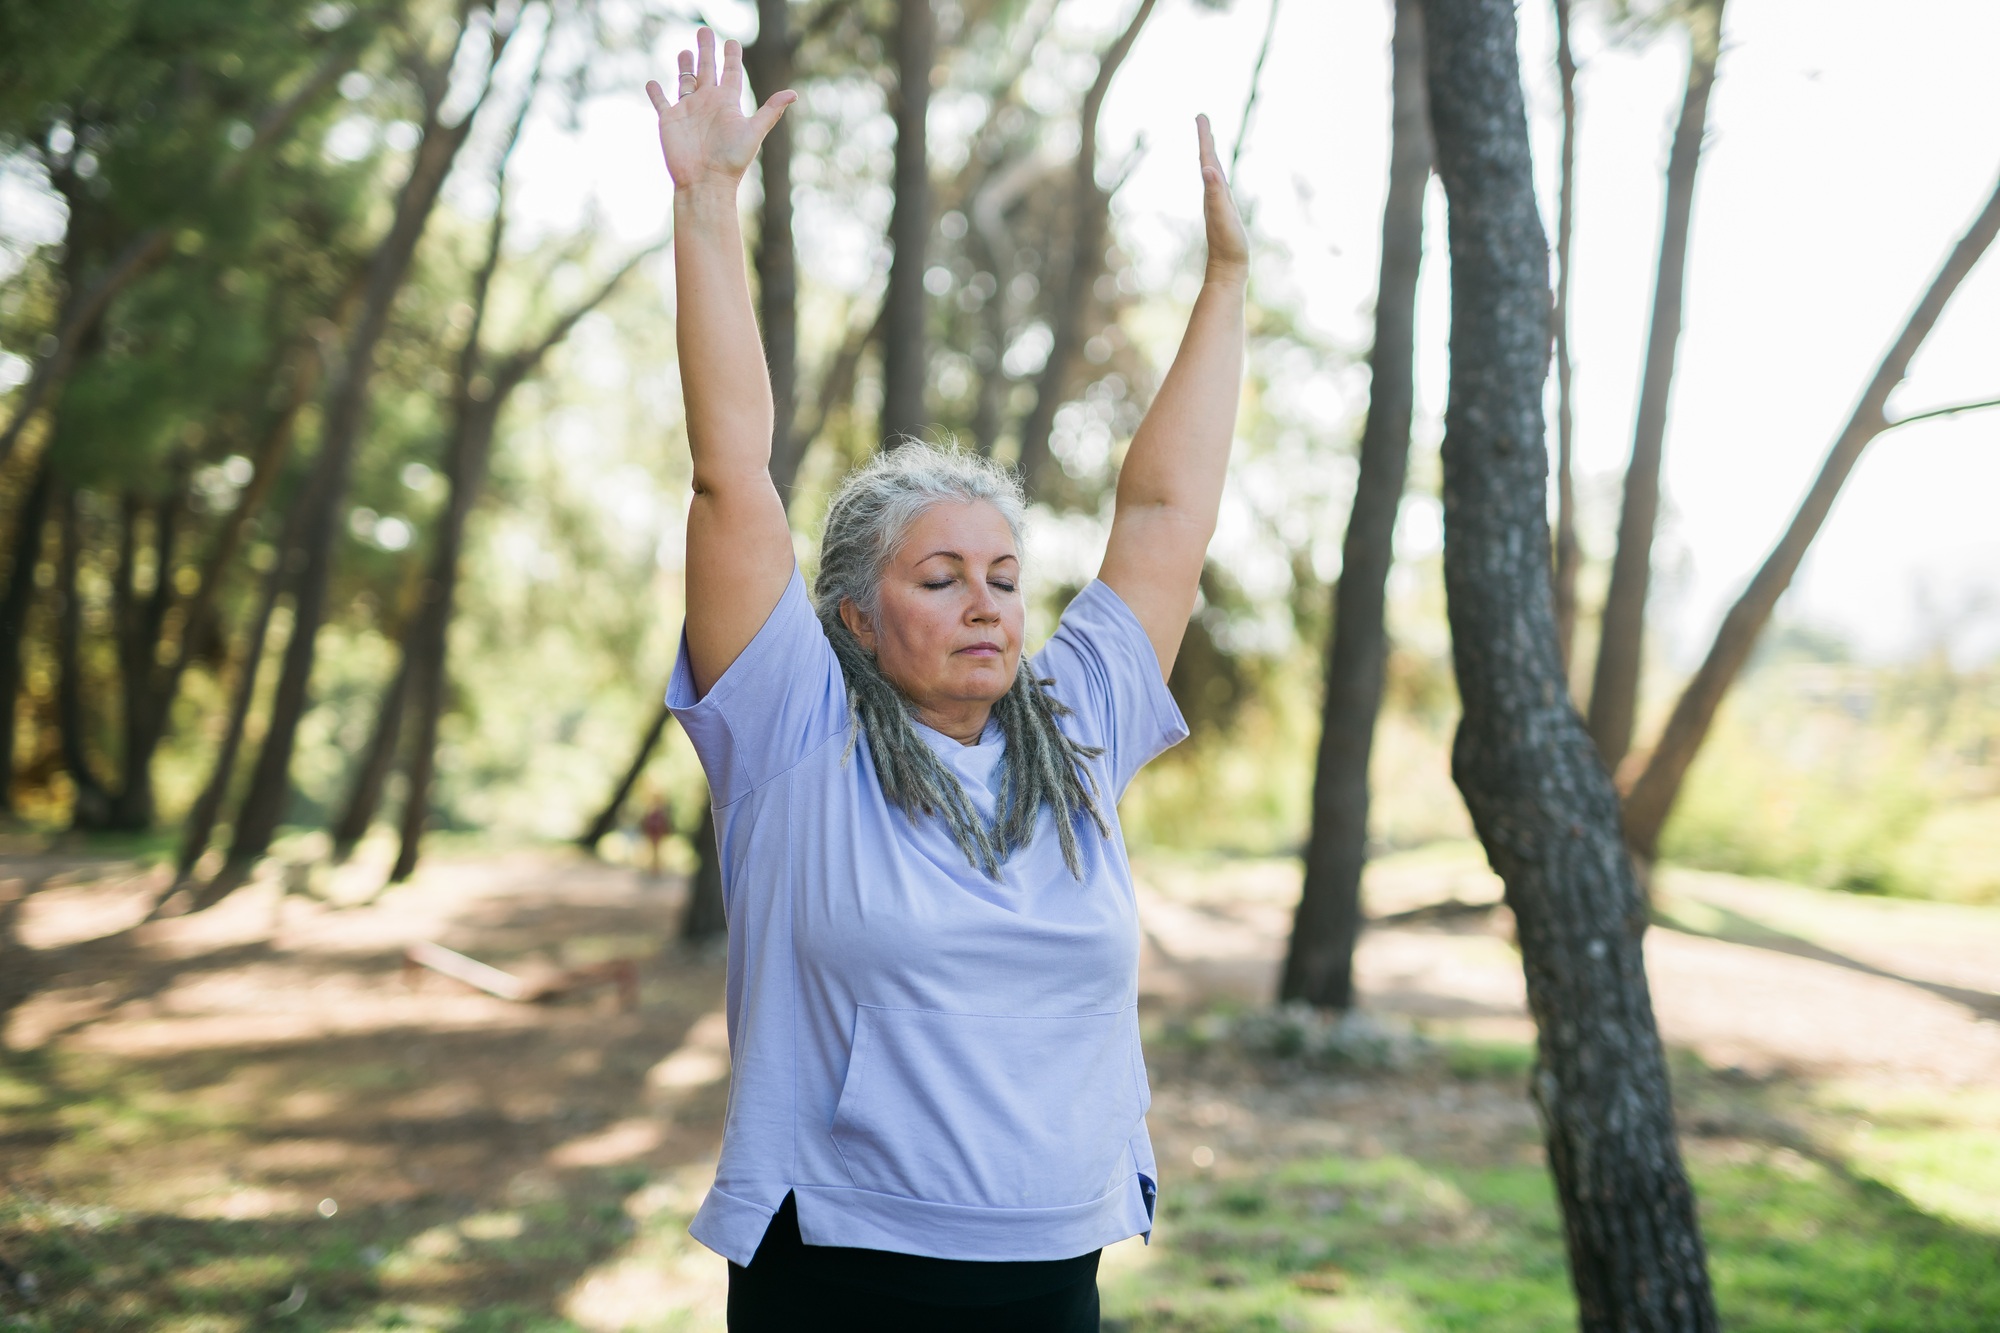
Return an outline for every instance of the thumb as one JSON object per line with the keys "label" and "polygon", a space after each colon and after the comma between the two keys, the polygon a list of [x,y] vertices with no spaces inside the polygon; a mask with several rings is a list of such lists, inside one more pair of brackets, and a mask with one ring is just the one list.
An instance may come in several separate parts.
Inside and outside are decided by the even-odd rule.
{"label": "thumb", "polygon": [[772,94],[751,118],[751,122],[756,128],[760,138],[768,134],[776,125],[787,107],[797,100],[797,92],[790,90],[782,90]]}

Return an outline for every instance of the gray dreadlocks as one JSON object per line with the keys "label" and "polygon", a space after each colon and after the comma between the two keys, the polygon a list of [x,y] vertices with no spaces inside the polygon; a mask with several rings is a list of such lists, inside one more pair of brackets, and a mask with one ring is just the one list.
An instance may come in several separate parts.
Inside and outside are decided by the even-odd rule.
{"label": "gray dreadlocks", "polygon": [[983,822],[957,777],[914,731],[911,702],[882,672],[839,615],[842,601],[851,601],[871,622],[878,612],[881,576],[913,521],[939,502],[985,502],[999,510],[1020,544],[1025,508],[1021,485],[1009,471],[976,455],[909,440],[883,452],[843,480],[828,509],[814,589],[815,608],[843,671],[852,718],[848,753],[865,730],[879,780],[888,799],[914,820],[919,814],[940,816],[970,863],[993,878],[1013,851],[1029,842],[1043,805],[1052,812],[1066,866],[1080,879],[1082,869],[1074,822],[1086,814],[1105,837],[1110,831],[1099,808],[1099,786],[1083,761],[1104,751],[1072,741],[1056,723],[1071,711],[1045,690],[1054,681],[1035,678],[1024,653],[1015,682],[992,709],[1005,741],[1004,770],[992,825]]}

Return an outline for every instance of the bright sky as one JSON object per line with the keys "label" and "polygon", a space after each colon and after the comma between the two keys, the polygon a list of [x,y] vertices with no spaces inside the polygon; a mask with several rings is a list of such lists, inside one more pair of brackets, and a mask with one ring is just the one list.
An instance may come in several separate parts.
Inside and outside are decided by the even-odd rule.
{"label": "bright sky", "polygon": [[[1656,549],[1655,616],[1675,661],[1691,667],[1720,616],[1778,535],[1877,359],[2000,173],[2000,7],[1987,0],[1912,0],[1891,9],[1857,0],[1732,0],[1695,207],[1685,324],[1667,443],[1668,527]],[[1386,166],[1389,0],[1280,0],[1276,36],[1235,187],[1282,262],[1273,266],[1310,322],[1344,347],[1368,344]],[[1781,613],[1842,631],[1874,655],[1909,654],[1944,640],[1963,663],[2000,653],[2000,409],[1912,427],[1880,438],[1863,457]],[[1649,314],[1667,143],[1685,79],[1685,44],[1675,37],[1617,47],[1585,16],[1575,39],[1582,71],[1574,320],[1579,466],[1597,506],[1585,540],[1607,557]],[[1119,198],[1120,227],[1146,269],[1162,273],[1198,220],[1190,119],[1206,110],[1226,151],[1234,142],[1271,0],[1238,0],[1223,14],[1188,0],[1161,0],[1103,111],[1103,160],[1121,163],[1141,136],[1148,147]],[[631,241],[656,235],[667,214],[668,187],[641,92],[587,105],[580,135],[540,126],[523,145],[520,208],[554,227],[578,219],[589,200],[613,234]],[[1958,293],[1891,406],[1901,412],[2000,395],[2000,254],[1990,254]],[[1441,191],[1435,188],[1419,329],[1420,442],[1435,443],[1448,373]],[[1548,4],[1519,8],[1531,127],[1550,231],[1558,124]],[[1132,0],[1062,0],[1059,23],[1094,35],[1124,23]],[[706,6],[727,36],[753,36],[755,7],[742,0]],[[1421,546],[1435,531],[1435,508],[1406,501],[1404,546]]]}
{"label": "bright sky", "polygon": [[[2000,45],[2000,7],[1983,0],[1914,0],[1891,11],[1857,0],[1733,0],[1697,194],[1683,335],[1665,458],[1670,517],[1657,551],[1656,612],[1675,660],[1692,666],[1719,617],[1776,538],[1881,353],[2000,173],[2000,86],[1990,60]],[[1873,654],[1909,654],[1944,639],[1963,663],[2000,650],[2000,410],[1914,426],[1870,445],[1781,613],[1841,630]],[[1386,165],[1389,0],[1281,0],[1275,39],[1236,185],[1265,235],[1290,255],[1290,280],[1308,320],[1349,348],[1367,346]],[[1575,38],[1582,69],[1574,318],[1579,464],[1597,499],[1595,554],[1606,557],[1630,435],[1658,244],[1664,160],[1685,77],[1686,45],[1675,36],[1617,47],[1585,16]],[[1235,139],[1270,0],[1239,0],[1224,14],[1185,0],[1163,0],[1113,89],[1102,119],[1105,161],[1119,162],[1142,135],[1149,147],[1119,198],[1122,232],[1158,262],[1183,242],[1197,215],[1189,121],[1206,110],[1226,151]],[[1964,284],[1891,406],[1901,412],[2000,395],[2000,253]],[[629,117],[606,104],[592,151],[566,160],[571,183],[603,196],[634,236],[658,223],[665,182],[647,176],[650,121],[636,100]],[[1441,194],[1436,188],[1420,325],[1420,440],[1435,441],[1448,372]],[[1531,125],[1551,232],[1558,120],[1548,5],[1520,7]],[[1067,0],[1061,22],[1108,31],[1130,10],[1124,0]],[[754,31],[748,4],[715,9],[723,27]],[[1419,504],[1410,524],[1420,544],[1428,512]]]}

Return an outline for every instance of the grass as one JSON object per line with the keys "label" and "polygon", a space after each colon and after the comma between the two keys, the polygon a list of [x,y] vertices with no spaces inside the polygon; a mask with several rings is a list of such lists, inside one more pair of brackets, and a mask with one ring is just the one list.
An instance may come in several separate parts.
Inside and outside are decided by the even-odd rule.
{"label": "grass", "polygon": [[[1531,1333],[1575,1327],[1575,1317],[1553,1184],[1539,1163],[1453,1161],[1442,1152],[1386,1151],[1377,1156],[1316,1156],[1181,1184],[1166,1195],[1157,1246],[1110,1265],[1104,1284],[1108,1333],[1221,1333],[1394,1330],[1398,1333]],[[1684,1119],[1710,1128],[1684,1145],[1700,1204],[1718,1302],[1727,1326],[1772,1333],[1955,1333],[2000,1327],[2000,1230],[1926,1209],[1870,1171],[1895,1162],[1918,1195],[1951,1179],[1991,1136],[1933,1105],[1929,1129],[1898,1152],[1873,1151],[1856,1162],[1812,1149],[1794,1126],[1840,1109],[1812,1103],[1814,1089],[1798,1084],[1743,1085],[1685,1058],[1675,1060]],[[1447,1042],[1438,1057],[1457,1079],[1518,1081],[1532,1054],[1510,1043]],[[1984,1120],[1984,1105],[1956,1108]]]}

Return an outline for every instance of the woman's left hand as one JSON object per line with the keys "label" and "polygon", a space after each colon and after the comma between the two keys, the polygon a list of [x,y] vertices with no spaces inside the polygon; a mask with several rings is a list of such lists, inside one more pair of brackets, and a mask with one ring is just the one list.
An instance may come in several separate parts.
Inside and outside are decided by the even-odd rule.
{"label": "woman's left hand", "polygon": [[1200,162],[1204,186],[1204,207],[1207,248],[1207,278],[1218,279],[1242,282],[1247,279],[1249,259],[1247,235],[1222,170],[1208,118],[1202,114],[1197,120]]}

